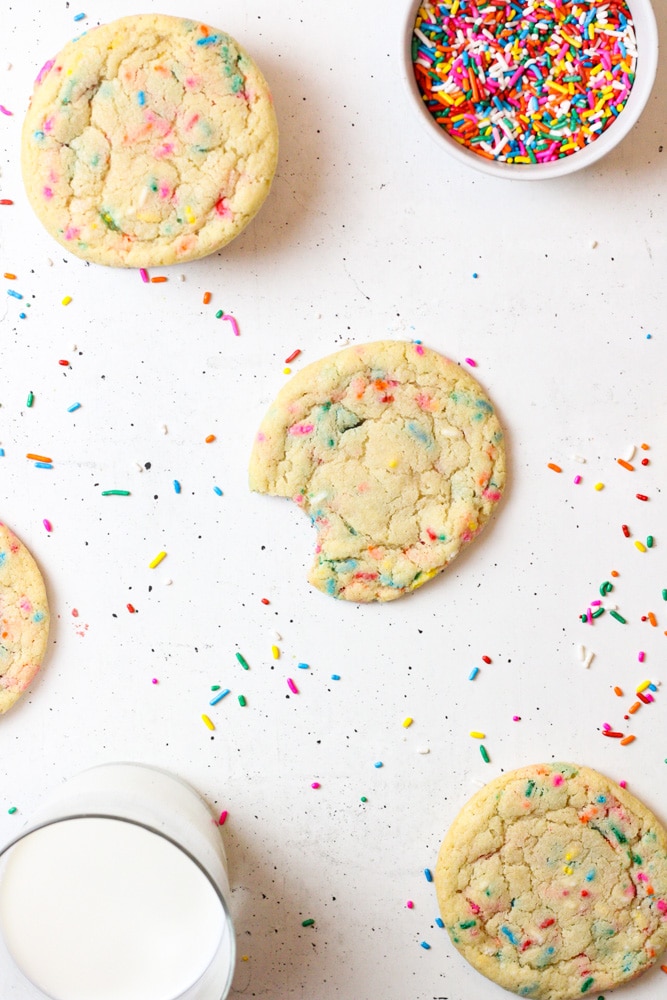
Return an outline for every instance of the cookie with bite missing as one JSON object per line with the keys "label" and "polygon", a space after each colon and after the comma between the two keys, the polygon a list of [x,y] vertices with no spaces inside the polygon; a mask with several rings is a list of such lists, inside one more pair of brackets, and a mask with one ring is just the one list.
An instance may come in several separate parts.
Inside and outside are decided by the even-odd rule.
{"label": "cookie with bite missing", "polygon": [[22,135],[22,165],[25,188],[34,211],[51,235],[70,251],[87,260],[116,267],[147,267],[185,262],[215,252],[239,234],[259,210],[269,191],[277,164],[278,130],[270,90],[258,67],[241,46],[226,33],[193,20],[157,14],[143,14],[123,18],[91,30],[67,44],[57,56],[47,62],[38,75]]}
{"label": "cookie with bite missing", "polygon": [[505,450],[502,430],[492,405],[479,383],[456,363],[418,342],[382,341],[350,347],[306,366],[283,387],[265,416],[255,440],[250,461],[250,489],[291,499],[309,516],[317,531],[316,556],[308,578],[315,587],[335,597],[358,602],[393,600],[416,589],[438,574],[485,526],[502,495],[505,483]]}
{"label": "cookie with bite missing", "polygon": [[49,611],[44,582],[38,566],[29,551],[5,524],[0,523],[0,715],[10,709],[26,690],[39,670],[46,651],[49,627]]}
{"label": "cookie with bite missing", "polygon": [[568,763],[531,765],[502,775],[479,790],[456,817],[442,844],[435,871],[435,886],[442,919],[457,950],[483,975],[516,994],[536,1000],[573,1000],[588,996],[595,997],[643,973],[655,963],[667,945],[667,831],[646,806],[626,790],[594,770]]}

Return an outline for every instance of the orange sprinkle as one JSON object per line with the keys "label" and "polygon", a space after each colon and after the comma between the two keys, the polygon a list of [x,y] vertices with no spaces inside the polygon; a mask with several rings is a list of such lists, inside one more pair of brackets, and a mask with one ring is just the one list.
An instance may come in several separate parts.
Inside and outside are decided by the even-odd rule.
{"label": "orange sprinkle", "polygon": [[634,471],[634,466],[630,463],[622,459],[617,459],[617,463],[621,466],[629,471]]}
{"label": "orange sprinkle", "polygon": [[631,734],[621,739],[620,744],[621,745],[627,745],[634,741],[636,737]]}
{"label": "orange sprinkle", "polygon": [[150,278],[151,283],[162,283],[167,281],[169,279],[165,276],[155,276]]}
{"label": "orange sprinkle", "polygon": [[644,450],[649,450],[650,446],[647,444],[642,442],[641,447]]}
{"label": "orange sprinkle", "polygon": [[4,274],[4,278],[10,280],[14,280],[16,279],[16,275],[12,273],[6,272]]}
{"label": "orange sprinkle", "polygon": [[556,464],[554,463],[548,463],[548,468],[558,473],[562,473],[562,468]]}
{"label": "orange sprinkle", "polygon": [[667,973],[667,965],[661,965],[661,967],[660,967],[663,972]]}
{"label": "orange sprinkle", "polygon": [[210,435],[206,436],[205,441],[206,443],[210,443],[216,440],[216,436],[213,434],[208,434]]}
{"label": "orange sprinkle", "polygon": [[35,461],[37,461],[51,464],[53,460],[49,457],[31,453],[27,453],[25,458]]}
{"label": "orange sprinkle", "polygon": [[655,627],[657,626],[657,620],[655,614],[652,612],[648,612],[648,619],[651,625]]}
{"label": "orange sprinkle", "polygon": [[206,304],[205,305],[210,303],[212,297],[210,292],[206,291],[203,296],[203,304]]}
{"label": "orange sprinkle", "polygon": [[634,714],[641,706],[641,702],[637,701],[628,709],[629,714]]}
{"label": "orange sprinkle", "polygon": [[614,570],[612,570],[610,574],[611,576],[615,578],[619,576],[619,575],[618,571]]}
{"label": "orange sprinkle", "polygon": [[651,885],[647,885],[646,887],[646,891],[647,895],[653,895],[655,891],[653,887]]}
{"label": "orange sprinkle", "polygon": [[623,691],[622,690],[619,686],[615,686],[613,689],[615,694],[618,696],[622,696],[623,695]]}

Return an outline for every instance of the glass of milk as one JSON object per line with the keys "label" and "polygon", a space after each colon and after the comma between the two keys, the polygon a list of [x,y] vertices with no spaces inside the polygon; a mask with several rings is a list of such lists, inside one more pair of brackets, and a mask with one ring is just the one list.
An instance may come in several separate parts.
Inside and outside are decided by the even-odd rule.
{"label": "glass of milk", "polygon": [[228,907],[229,889],[225,856],[218,825],[205,803],[189,785],[169,773],[142,764],[122,763],[100,766],[81,773],[62,785],[31,818],[30,825],[0,851],[0,998],[8,1000],[224,1000],[230,988],[235,962],[235,935]]}

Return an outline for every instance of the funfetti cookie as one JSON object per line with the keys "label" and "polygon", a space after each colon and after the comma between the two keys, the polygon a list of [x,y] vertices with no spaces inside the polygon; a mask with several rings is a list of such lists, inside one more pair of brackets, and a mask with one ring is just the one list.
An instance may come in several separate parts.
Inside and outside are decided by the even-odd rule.
{"label": "funfetti cookie", "polygon": [[40,572],[31,554],[7,526],[0,522],[0,714],[6,712],[23,694],[40,668],[46,649],[49,626],[49,612],[44,583]]}
{"label": "funfetti cookie", "polygon": [[70,43],[40,70],[22,134],[22,162],[24,182],[30,202],[44,226],[65,248],[88,260],[112,266],[142,267],[184,262],[212,253],[231,241],[256,214],[268,193],[276,169],[278,145],[276,117],[267,83],[250,56],[226,33],[195,21],[157,14],[125,17],[87,32]]}
{"label": "funfetti cookie", "polygon": [[443,921],[456,948],[482,974],[517,995],[542,1000],[573,1000],[600,994],[643,973],[656,962],[667,944],[667,832],[653,814],[629,792],[592,769],[561,763],[529,766],[498,777],[476,793],[455,819],[442,844],[435,872],[435,886]]}
{"label": "funfetti cookie", "polygon": [[250,464],[250,488],[256,491],[291,498],[309,515],[317,530],[316,556],[308,579],[319,589],[335,597],[360,602],[392,600],[421,586],[442,570],[484,527],[501,496],[505,480],[505,455],[502,430],[488,397],[474,378],[454,362],[418,343],[382,341],[348,348],[305,367],[282,388],[263,421],[253,447]]}

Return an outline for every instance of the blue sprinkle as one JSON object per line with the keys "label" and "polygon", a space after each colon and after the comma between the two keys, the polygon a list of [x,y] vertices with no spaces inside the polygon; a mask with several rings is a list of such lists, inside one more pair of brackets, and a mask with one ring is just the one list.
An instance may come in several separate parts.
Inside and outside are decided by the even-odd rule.
{"label": "blue sprinkle", "polygon": [[66,412],[73,412],[77,410],[81,407],[81,403],[77,402],[68,407]]}
{"label": "blue sprinkle", "polygon": [[180,494],[181,492],[181,485],[179,481],[174,479],[173,483],[173,487],[176,494]]}
{"label": "blue sprinkle", "polygon": [[650,683],[648,687],[649,690],[653,691],[657,691],[657,687],[655,684],[651,683]]}
{"label": "blue sprinkle", "polygon": [[138,91],[137,96],[137,102],[140,106],[144,106],[145,104],[145,93],[142,91]]}
{"label": "blue sprinkle", "polygon": [[479,275],[478,274],[477,272],[473,272],[472,275],[472,277],[473,279],[477,279]]}
{"label": "blue sprinkle", "polygon": [[209,705],[214,706],[230,693],[230,689],[226,689],[219,692],[209,701]]}
{"label": "blue sprinkle", "polygon": [[76,22],[83,20],[86,16],[86,14],[84,13],[80,13],[76,15],[75,15],[73,19]]}
{"label": "blue sprinkle", "polygon": [[19,293],[12,289],[8,289],[7,292],[8,295],[19,300],[23,299],[23,294]]}
{"label": "blue sprinkle", "polygon": [[0,457],[4,457],[5,456],[5,452],[3,448],[0,448]]}
{"label": "blue sprinkle", "polygon": [[217,485],[213,487],[213,491],[219,496],[223,496],[223,490]]}
{"label": "blue sprinkle", "polygon": [[331,676],[331,680],[337,681],[341,679],[339,674],[332,674]]}
{"label": "blue sprinkle", "polygon": [[651,335],[650,333],[646,335],[646,339],[652,339],[652,333]]}
{"label": "blue sprinkle", "polygon": [[22,312],[19,314],[19,318],[21,319],[25,319],[27,318],[26,313]]}
{"label": "blue sprinkle", "polygon": [[436,925],[440,928],[444,928],[444,926],[445,926],[443,921],[440,917],[436,917],[435,920]]}
{"label": "blue sprinkle", "polygon": [[43,620],[45,616],[44,612],[38,611],[33,615],[33,622],[38,623]]}
{"label": "blue sprinkle", "polygon": [[479,668],[478,667],[474,667],[470,673],[468,679],[473,681],[479,672]]}
{"label": "blue sprinkle", "polygon": [[220,40],[220,35],[210,35],[201,38],[196,41],[196,45],[203,46],[214,44]]}
{"label": "blue sprinkle", "polygon": [[430,944],[423,940],[420,944],[421,947],[426,950],[430,950],[431,947]]}
{"label": "blue sprinkle", "polygon": [[49,469],[53,469],[53,464],[51,463],[39,462],[35,462],[35,467],[38,468]]}
{"label": "blue sprinkle", "polygon": [[308,664],[304,662],[301,662],[297,665],[299,669],[309,669],[309,664]]}
{"label": "blue sprinkle", "polygon": [[592,881],[595,877],[596,873],[594,869],[591,869],[586,875],[585,877],[588,882]]}
{"label": "blue sprinkle", "polygon": [[427,868],[425,869],[424,870],[424,874],[427,881],[428,882],[433,882],[433,876],[431,870]]}
{"label": "blue sprinkle", "polygon": [[506,936],[512,945],[517,946],[519,943],[519,941],[511,930],[507,926],[503,925],[500,929],[502,933]]}
{"label": "blue sprinkle", "polygon": [[376,768],[380,768],[383,767],[383,763],[382,761],[378,761],[374,763],[374,767]]}

